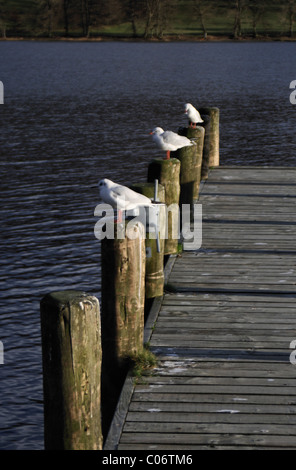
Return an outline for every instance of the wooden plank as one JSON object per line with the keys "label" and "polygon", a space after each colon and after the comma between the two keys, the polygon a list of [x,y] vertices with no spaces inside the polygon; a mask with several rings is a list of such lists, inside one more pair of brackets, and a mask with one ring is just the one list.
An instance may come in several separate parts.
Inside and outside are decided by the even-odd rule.
{"label": "wooden plank", "polygon": [[[229,273],[223,276],[224,283],[239,284],[251,284],[256,286],[256,284],[262,284],[262,279],[264,275],[264,284],[268,284],[277,285],[283,283],[294,285],[296,284],[296,276],[289,275],[275,276],[269,273],[269,275],[263,274],[257,272],[257,274],[243,274],[239,273],[236,277],[233,273]],[[194,282],[199,284],[205,282],[205,276],[207,276],[206,281],[207,285],[214,284],[220,284],[221,280],[216,277],[221,273],[217,272],[217,276],[214,276],[214,273],[193,273],[190,271],[179,271],[179,273],[171,276],[170,278],[170,282],[178,281],[185,282]]]}
{"label": "wooden plank", "polygon": [[198,319],[195,323],[189,322],[180,322],[168,320],[162,322],[160,319],[155,329],[155,334],[157,335],[161,333],[173,335],[175,338],[183,334],[190,334],[189,330],[196,339],[198,335],[208,335],[210,330],[212,336],[220,334],[221,338],[225,338],[225,331],[227,331],[229,335],[253,335],[257,332],[257,336],[261,334],[262,340],[267,334],[270,338],[273,334],[278,338],[281,336],[286,336],[287,331],[291,336],[291,323],[279,324],[268,324],[260,323],[262,324],[249,325],[249,323],[243,323],[237,322],[234,326],[233,322],[230,327],[229,321],[221,324],[217,318],[215,322],[208,323],[202,322]]}
{"label": "wooden plank", "polygon": [[244,360],[252,362],[264,361],[268,362],[271,361],[281,363],[288,363],[289,361],[290,353],[283,351],[279,351],[265,350],[261,351],[254,349],[245,349],[241,348],[237,349],[225,348],[219,348],[217,344],[215,349],[206,347],[199,349],[187,346],[180,347],[168,346],[151,346],[151,351],[162,359],[166,357],[175,358],[186,357],[201,361],[204,359],[208,360],[210,359],[239,360]]}
{"label": "wooden plank", "polygon": [[245,446],[249,446],[253,448],[265,446],[271,447],[282,448],[291,447],[295,448],[295,435],[270,436],[265,434],[255,435],[248,435],[234,434],[228,435],[202,432],[198,434],[196,433],[176,433],[170,432],[166,433],[152,432],[135,433],[129,432],[127,433],[123,432],[120,443],[136,444],[140,442],[142,445],[153,444],[155,449],[158,449],[158,446],[164,444],[172,445],[173,442],[176,448],[180,449],[179,445],[184,445],[189,447],[191,445],[196,446],[195,449],[199,445],[208,446],[211,448],[215,448],[218,446],[227,446],[233,449],[236,447]]}
{"label": "wooden plank", "polygon": [[291,397],[284,395],[271,395],[255,394],[242,396],[240,393],[236,394],[228,394],[188,393],[184,394],[178,393],[172,393],[168,395],[158,392],[148,394],[144,392],[139,392],[133,396],[132,404],[136,402],[150,404],[152,410],[151,402],[152,404],[158,403],[158,408],[162,406],[163,403],[169,403],[173,406],[177,406],[178,402],[182,408],[184,403],[187,405],[189,403],[199,406],[206,404],[203,409],[208,410],[210,406],[213,407],[219,405],[225,405],[238,406],[242,402],[238,403],[233,399],[246,399],[249,405],[256,405],[284,406],[288,407],[290,412],[292,413],[296,404]]}
{"label": "wooden plank", "polygon": [[213,294],[209,295],[204,293],[189,294],[185,296],[181,293],[166,293],[162,305],[176,305],[185,306],[205,304],[215,305],[219,306],[236,307],[248,305],[254,308],[259,308],[262,306],[272,306],[279,307],[283,305],[285,307],[295,308],[295,295],[275,295],[271,297],[268,295],[260,293],[255,293],[243,295],[231,294]]}
{"label": "wooden plank", "polygon": [[[233,414],[231,410],[235,409],[244,417],[248,416],[250,420],[254,419],[256,422],[260,422],[260,419],[273,419],[277,420],[279,418],[283,421],[289,415],[294,416],[296,412],[296,406],[272,403],[270,404],[265,403],[263,404],[233,401],[220,403],[173,402],[155,401],[146,402],[133,400],[130,406],[127,418],[129,420],[132,412],[141,412],[142,417],[142,421],[149,420],[156,421],[162,418],[163,413],[174,413],[179,415],[176,419],[180,419],[185,414],[185,420],[191,420],[188,416],[190,414],[198,415],[199,419],[205,419],[204,416],[208,419],[222,420],[227,419],[227,415],[230,414],[232,419]],[[224,406],[229,404],[232,406]],[[211,418],[208,417],[212,414]]]}
{"label": "wooden plank", "polygon": [[[148,394],[159,393],[160,392],[168,395],[172,393],[183,394],[185,393],[192,394],[198,393],[203,394],[209,394],[213,393],[213,386],[201,384],[196,385],[192,384],[183,384],[149,385],[138,385],[135,390],[135,393],[144,393]],[[270,386],[270,387],[265,386],[241,385],[220,385],[216,383],[214,386],[215,394],[233,394],[242,396],[251,394],[266,395],[276,396],[275,395],[285,396],[289,393],[292,393],[287,388]]]}
{"label": "wooden plank", "polygon": [[[222,309],[231,311],[240,307],[242,309],[246,311],[259,311],[271,308],[278,309],[282,308],[288,310],[295,311],[295,294],[291,295],[273,295],[274,301],[273,303],[269,295],[269,302],[266,298],[266,294],[259,293],[245,294],[221,294],[193,293],[185,295],[181,293],[171,293],[167,292],[163,300],[162,308],[171,308],[175,307],[180,309],[193,307],[194,308],[200,307],[201,309],[205,307],[213,308],[217,307]],[[261,297],[263,294],[265,298]]]}
{"label": "wooden plank", "polygon": [[[175,421],[168,422],[164,421],[160,422],[133,422],[127,421],[126,423],[124,432],[127,433],[134,432],[138,434],[145,433],[160,433],[164,434],[169,433],[192,434],[196,434],[197,439],[203,433],[207,434],[210,428],[211,433],[218,434],[221,436],[225,434],[230,435],[235,434],[258,435],[279,436],[287,437],[287,431],[289,436],[296,436],[296,426],[293,426],[294,423],[289,421],[285,424],[257,423],[243,423],[229,422],[217,423],[213,421],[209,423],[197,422],[173,422]],[[290,424],[289,431],[286,424]],[[174,414],[171,414],[171,419],[173,419]]]}
{"label": "wooden plank", "polygon": [[144,383],[141,385],[139,382],[138,388],[141,392],[141,386],[145,388],[148,386],[154,389],[156,384],[163,385],[204,385],[214,384],[219,385],[235,386],[239,385],[243,386],[248,385],[256,386],[273,387],[296,387],[296,378],[280,378],[276,377],[272,378],[268,377],[244,377],[240,376],[234,377],[229,375],[221,377],[215,374],[215,376],[188,376],[184,375],[178,376],[175,371],[175,375],[164,375],[160,376],[156,375],[148,376],[143,379]]}
{"label": "wooden plank", "polygon": [[[231,350],[231,349],[238,350],[241,348],[253,350],[255,349],[258,350],[272,351],[277,350],[284,352],[286,351],[286,346],[288,346],[290,342],[290,336],[286,342],[271,342],[253,339],[253,338],[248,339],[244,338],[245,339],[235,341],[231,338],[227,337],[223,340],[220,338],[210,338],[208,341],[204,340],[199,341],[194,339],[179,340],[175,340],[175,347],[181,347],[194,348],[198,350],[203,350],[205,347],[210,348],[214,348],[217,346],[217,342],[219,341],[219,345],[222,350],[224,349]],[[156,347],[160,346],[163,347],[171,347],[172,341],[172,337],[165,335],[163,335],[153,339],[151,346]]]}
{"label": "wooden plank", "polygon": [[282,364],[277,366],[273,363],[271,363],[269,368],[265,363],[263,370],[261,363],[252,363],[235,361],[235,362],[208,361],[200,362],[190,360],[186,358],[178,359],[171,359],[163,361],[160,360],[157,367],[151,372],[152,376],[155,374],[156,376],[170,375],[187,376],[201,377],[206,376],[225,377],[229,376],[236,377],[256,377],[275,378],[273,377],[295,378],[295,370],[290,363],[284,365]]}
{"label": "wooden plank", "polygon": [[[194,444],[188,445],[184,445],[178,444],[178,451],[209,450],[234,450],[232,446],[221,446],[212,444],[208,445],[201,445],[199,446]],[[160,445],[162,444],[150,444],[152,445],[147,444],[144,448],[156,452],[160,450],[169,450],[176,451],[176,446],[168,444]],[[143,450],[143,444],[137,444],[120,444],[119,450],[124,451],[132,451]],[[241,446],[236,450],[254,450],[254,446]],[[259,450],[271,450],[270,447],[261,446]],[[282,448],[278,447],[272,447],[272,450],[283,450]],[[294,447],[285,447],[284,451],[285,450],[294,450]]]}

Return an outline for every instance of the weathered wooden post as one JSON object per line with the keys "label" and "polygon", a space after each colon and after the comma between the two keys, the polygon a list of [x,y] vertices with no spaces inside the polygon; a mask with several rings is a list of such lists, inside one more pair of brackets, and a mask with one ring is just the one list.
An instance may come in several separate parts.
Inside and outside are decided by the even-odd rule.
{"label": "weathered wooden post", "polygon": [[207,179],[208,175],[209,168],[213,166],[219,166],[219,108],[215,107],[203,107],[198,110],[204,120],[204,123],[198,124],[205,128],[204,149],[202,169],[202,179]]}
{"label": "weathered wooden post", "polygon": [[134,191],[141,193],[153,200],[154,204],[147,209],[147,225],[150,221],[149,216],[153,217],[153,212],[158,211],[157,219],[158,240],[153,232],[153,227],[146,225],[146,263],[145,286],[145,295],[146,299],[154,298],[163,295],[164,279],[164,256],[166,212],[165,211],[165,191],[163,185],[157,185],[157,201],[155,201],[155,183],[138,183],[131,186]]}
{"label": "weathered wooden post", "polygon": [[[204,141],[205,131],[204,127],[198,126],[195,128],[189,127],[185,127],[179,128],[178,133],[190,139],[194,139],[196,144],[195,148],[196,156],[196,160],[193,155],[188,164],[185,159],[186,153],[184,157],[181,152],[180,154],[181,158],[175,151],[175,155],[180,159],[181,163],[181,168],[180,179],[181,185],[180,204],[182,197],[182,183],[186,184],[187,181],[190,182],[190,177],[193,182],[193,188],[192,193],[194,201],[198,200],[199,196],[199,190],[201,178],[201,173]],[[187,149],[192,149],[192,147],[185,147],[177,152]],[[189,175],[192,170],[191,176]],[[184,159],[184,165],[182,159]]]}
{"label": "weathered wooden post", "polygon": [[144,321],[145,293],[145,227],[140,223],[130,224],[130,221],[126,220],[120,224],[114,224],[114,238],[105,238],[101,240],[101,275],[102,297],[102,350],[103,354],[102,365],[102,403],[103,433],[106,435],[114,413],[124,380],[128,369],[130,357],[143,349]]}
{"label": "weathered wooden post", "polygon": [[[103,364],[107,362],[111,369],[124,367],[127,359],[130,355],[140,350],[143,346],[144,314],[145,288],[145,228],[139,221],[132,224],[126,220],[124,224],[114,224],[114,239],[105,238],[101,240],[102,288],[102,332]],[[124,228],[125,238],[121,238],[122,232]]]}
{"label": "weathered wooden post", "polygon": [[[133,183],[130,187],[130,188],[137,192],[143,194],[152,200],[155,201],[155,181],[153,182]],[[165,188],[162,184],[158,184],[157,187],[157,197],[158,201],[164,203],[165,201]]]}
{"label": "weathered wooden post", "polygon": [[196,145],[181,148],[174,152],[173,153],[174,157],[179,159],[181,163],[180,170],[180,193],[179,204],[182,214],[182,204],[190,204],[190,211],[193,208],[195,180],[197,171],[197,160]]}
{"label": "weathered wooden post", "polygon": [[180,168],[181,164],[179,159],[171,158],[166,160],[162,159],[155,159],[148,165],[148,182],[154,182],[156,178],[162,186],[163,185],[165,189],[165,202],[168,208],[167,221],[167,237],[165,241],[164,254],[166,255],[178,253],[178,241],[179,219],[179,209],[180,187]]}
{"label": "weathered wooden post", "polygon": [[40,302],[41,320],[44,398],[44,434],[46,450],[101,450],[103,441],[101,423],[101,362],[102,358],[101,343],[100,310],[97,298],[81,291],[60,291],[47,294]]}
{"label": "weathered wooden post", "polygon": [[151,299],[163,295],[164,283],[164,254],[166,230],[166,207],[165,203],[155,203],[149,208],[148,221],[148,231],[146,234],[146,284],[145,291],[146,299]]}

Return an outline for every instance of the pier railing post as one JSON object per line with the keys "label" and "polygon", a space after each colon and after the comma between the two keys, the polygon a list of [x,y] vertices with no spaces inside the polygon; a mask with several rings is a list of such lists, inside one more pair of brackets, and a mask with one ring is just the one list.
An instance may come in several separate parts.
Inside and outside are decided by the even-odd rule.
{"label": "pier railing post", "polygon": [[42,299],[40,304],[41,318],[44,398],[44,437],[46,450],[102,450],[101,407],[101,362],[102,358],[101,343],[100,310],[97,298],[86,293],[74,291],[59,291],[48,294]]}
{"label": "pier railing post", "polygon": [[203,157],[202,172],[202,179],[207,179],[208,175],[209,168],[215,166],[219,166],[219,108],[215,107],[203,107],[198,109],[205,123],[199,124],[205,128],[204,147]]}
{"label": "pier railing post", "polygon": [[162,186],[163,185],[165,189],[165,203],[168,209],[167,226],[167,236],[165,242],[164,255],[177,254],[178,252],[178,238],[176,235],[179,225],[179,209],[178,211],[180,195],[180,173],[181,161],[175,158],[168,159],[155,159],[148,165],[148,182],[154,182],[156,178]]}
{"label": "pier railing post", "polygon": [[131,226],[129,221],[125,220],[125,223],[114,223],[114,239],[105,238],[101,240],[101,259],[102,313],[101,317],[102,325],[102,352],[103,356],[102,363],[102,405],[103,433],[106,435],[114,413],[119,396],[129,365],[129,358],[143,349],[144,335],[145,285],[145,228],[139,221]]}
{"label": "pier railing post", "polygon": [[115,224],[114,231],[114,239],[103,238],[101,242],[102,284],[102,332],[103,364],[107,362],[112,369],[123,367],[127,358],[141,349],[143,345],[144,315],[145,287],[145,230],[142,224],[138,222],[132,225],[125,220],[125,238],[118,237],[118,231],[122,230],[121,224]]}
{"label": "pier railing post", "polygon": [[[199,190],[201,178],[201,173],[203,153],[205,131],[204,127],[198,126],[195,128],[189,127],[185,127],[179,128],[179,134],[195,141],[196,145],[195,144],[196,159],[189,160],[189,164],[187,170],[182,169],[182,165],[186,167],[186,161],[184,161],[184,165],[182,160],[176,152],[176,157],[181,159],[181,168],[180,179],[181,185],[180,204],[182,197],[182,181],[190,181],[190,171],[192,171],[191,179],[193,182],[193,188],[192,192],[194,201],[198,200],[199,196]],[[177,151],[180,152],[180,150],[190,149],[193,147],[186,147]]]}
{"label": "pier railing post", "polygon": [[174,152],[173,153],[174,157],[179,159],[181,163],[180,172],[180,193],[179,204],[182,215],[182,205],[186,204],[190,205],[190,211],[193,211],[194,193],[195,181],[197,170],[197,162],[196,145],[181,148]]}
{"label": "pier railing post", "polygon": [[[165,244],[166,222],[166,206],[163,202],[158,204],[154,204],[149,210],[149,217],[150,221],[149,230],[146,235],[146,267],[145,290],[146,299],[151,299],[163,295],[164,283],[164,254]],[[151,225],[152,219],[154,219]]]}
{"label": "pier railing post", "polygon": [[[145,285],[145,299],[151,299],[163,295],[164,279],[164,257],[166,213],[165,208],[165,190],[163,185],[157,184],[157,201],[155,201],[155,183],[148,183],[138,183],[132,185],[131,189],[152,199],[154,203],[152,207],[148,208],[146,215],[148,216],[147,221],[150,225],[146,227],[146,240],[145,244],[146,248],[146,262]],[[153,215],[157,218],[157,225],[152,227],[151,224]],[[153,230],[154,228],[158,230],[158,238]]]}

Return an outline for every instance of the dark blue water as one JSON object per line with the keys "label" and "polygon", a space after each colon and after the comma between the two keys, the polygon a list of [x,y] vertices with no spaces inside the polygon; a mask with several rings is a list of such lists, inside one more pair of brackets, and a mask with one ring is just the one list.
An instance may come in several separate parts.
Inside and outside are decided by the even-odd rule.
{"label": "dark blue water", "polygon": [[0,42],[0,80],[4,83],[5,103],[0,106],[1,235],[0,280],[1,309],[0,318],[0,339],[4,346],[4,364],[0,366],[0,449],[43,449],[43,410],[39,304],[41,297],[51,291],[69,288],[83,290],[100,297],[100,246],[93,233],[95,223],[94,210],[100,201],[95,186],[100,178],[107,177],[123,184],[145,181],[148,163],[159,154],[148,133],[157,126],[176,131],[187,123],[183,113],[184,102],[190,102],[196,106],[218,106],[220,110],[220,164],[262,165],[266,164],[296,166],[296,106],[291,105],[289,83],[296,78],[296,43],[166,43],[162,44],[112,43]]}

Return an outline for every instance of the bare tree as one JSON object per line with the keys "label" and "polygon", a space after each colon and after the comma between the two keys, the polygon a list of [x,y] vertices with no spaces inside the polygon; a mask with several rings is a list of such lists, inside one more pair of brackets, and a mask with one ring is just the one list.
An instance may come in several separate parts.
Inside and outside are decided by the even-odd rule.
{"label": "bare tree", "polygon": [[65,35],[68,36],[69,34],[69,12],[71,0],[63,0],[63,7],[64,19],[64,23]]}
{"label": "bare tree", "polygon": [[296,1],[294,0],[289,0],[285,3],[287,3],[286,7],[287,9],[287,13],[289,24],[289,34],[291,38],[293,37],[294,33],[294,26],[296,18]]}
{"label": "bare tree", "polygon": [[8,19],[8,14],[6,6],[5,0],[0,0],[0,28],[2,36],[5,40],[6,36],[6,31]]}
{"label": "bare tree", "polygon": [[6,39],[6,34],[8,26],[11,24],[12,16],[12,6],[6,1],[8,0],[0,0],[0,30],[3,38]]}
{"label": "bare tree", "polygon": [[157,36],[160,40],[163,37],[164,31],[168,24],[171,7],[169,0],[145,0],[145,7],[146,21],[144,35],[145,38]]}
{"label": "bare tree", "polygon": [[288,35],[292,38],[294,35],[294,29],[296,18],[296,0],[280,0],[276,2],[275,2],[277,7],[278,7],[279,20],[282,26],[282,29],[281,34],[285,33],[285,35],[288,31]]}
{"label": "bare tree", "polygon": [[235,39],[241,37],[242,33],[242,16],[245,9],[245,0],[236,0],[234,1],[235,13],[235,18],[233,28],[233,35]]}
{"label": "bare tree", "polygon": [[48,37],[52,37],[54,29],[58,21],[61,5],[60,0],[40,0],[38,2],[41,25],[46,31]]}
{"label": "bare tree", "polygon": [[258,28],[258,23],[262,18],[266,11],[266,6],[267,8],[266,1],[264,0],[259,0],[261,1],[253,0],[248,0],[248,8],[251,14],[252,22],[252,29],[253,37],[256,38],[258,37],[257,26]]}
{"label": "bare tree", "polygon": [[80,6],[80,12],[81,24],[83,36],[88,37],[90,36],[90,32],[91,26],[96,26],[102,22],[101,20],[105,15],[104,9],[108,6],[107,2],[100,0],[79,0]]}
{"label": "bare tree", "polygon": [[144,36],[146,38],[148,38],[149,34],[151,31],[151,27],[153,18],[155,15],[155,0],[146,0],[146,23],[145,27]]}
{"label": "bare tree", "polygon": [[89,31],[90,25],[90,16],[91,4],[91,0],[81,0],[81,7],[80,11],[81,17],[81,21],[83,34],[85,37],[89,37],[90,29]]}
{"label": "bare tree", "polygon": [[213,12],[213,6],[214,8],[213,2],[209,2],[209,0],[193,0],[193,8],[196,15],[200,23],[203,34],[204,39],[207,39],[208,31],[207,24],[207,20],[210,14],[214,13]]}
{"label": "bare tree", "polygon": [[123,9],[123,19],[131,23],[134,38],[138,36],[138,23],[141,21],[145,14],[145,5],[146,1],[144,0],[121,0],[122,5]]}

